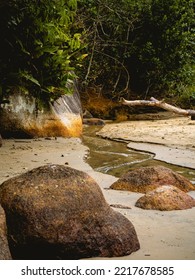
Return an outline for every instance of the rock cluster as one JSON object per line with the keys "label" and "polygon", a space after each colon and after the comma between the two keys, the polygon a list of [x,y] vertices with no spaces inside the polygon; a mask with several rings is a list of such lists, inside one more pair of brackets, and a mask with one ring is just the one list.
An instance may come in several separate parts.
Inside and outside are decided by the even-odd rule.
{"label": "rock cluster", "polygon": [[131,222],[121,214],[115,211],[107,204],[99,187],[95,181],[85,173],[62,165],[47,165],[32,170],[17,177],[5,181],[0,187],[0,201],[5,211],[7,220],[9,244],[13,259],[76,259],[99,256],[100,257],[111,257],[127,255],[139,249],[140,247],[136,232]]}
{"label": "rock cluster", "polygon": [[120,178],[115,182],[112,184],[110,188],[117,190],[125,190],[134,192],[145,193],[149,191],[153,190],[160,186],[167,185],[171,185],[178,188],[183,191],[186,192],[190,191],[195,190],[195,186],[193,186],[189,180],[183,176],[175,172],[170,169],[163,166],[152,166],[150,167],[144,167],[133,170],[126,173]]}

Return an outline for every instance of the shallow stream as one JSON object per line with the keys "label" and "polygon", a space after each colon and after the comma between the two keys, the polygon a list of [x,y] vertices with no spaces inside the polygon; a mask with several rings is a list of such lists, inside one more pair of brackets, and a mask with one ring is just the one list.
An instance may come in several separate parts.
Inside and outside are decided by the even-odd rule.
{"label": "shallow stream", "polygon": [[115,176],[120,177],[126,172],[135,168],[147,166],[158,165],[162,165],[171,169],[181,174],[186,177],[190,180],[195,184],[195,170],[174,165],[153,159],[153,155],[149,153],[138,152],[127,148],[127,143],[113,141],[96,136],[96,132],[100,130],[102,127],[94,126],[85,126],[83,133],[83,142],[89,149],[89,153],[86,161],[87,161],[92,168],[97,171]]}

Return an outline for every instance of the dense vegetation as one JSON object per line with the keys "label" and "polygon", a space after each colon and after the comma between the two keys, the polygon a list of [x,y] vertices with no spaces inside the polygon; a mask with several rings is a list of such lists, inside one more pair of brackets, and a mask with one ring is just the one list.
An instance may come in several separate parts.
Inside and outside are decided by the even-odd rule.
{"label": "dense vegetation", "polygon": [[85,68],[86,68],[84,80],[90,84],[98,85],[106,91],[113,97],[121,95],[129,97],[135,92],[133,96],[146,98],[152,94],[161,97],[165,94],[170,96],[174,95],[182,99],[195,98],[193,83],[195,79],[194,56],[194,40],[195,22],[193,1],[189,0],[142,0],[138,1],[134,0],[124,0],[120,1],[114,0],[81,0],[81,10],[80,14],[83,21],[88,41],[88,51],[89,56]]}
{"label": "dense vegetation", "polygon": [[83,88],[96,87],[104,92],[109,98],[116,99],[121,96],[128,98],[146,98],[152,95],[159,97],[171,97],[186,102],[190,100],[192,104],[195,99],[195,89],[193,83],[195,79],[195,70],[194,61],[195,45],[193,39],[195,29],[194,0],[120,0],[18,0],[0,0],[1,43],[2,47],[0,57],[1,70],[0,101],[4,98],[12,86],[19,85],[29,89],[33,95],[43,99],[54,99],[60,94],[69,92],[68,82],[74,80],[74,73],[76,73]]}
{"label": "dense vegetation", "polygon": [[74,18],[77,7],[77,0],[1,0],[0,5],[0,21],[2,30],[1,35],[1,48],[0,60],[1,70],[0,74],[1,80],[1,92],[4,97],[8,93],[11,87],[16,85],[28,89],[33,95],[43,99],[52,99],[60,94],[68,92],[67,83],[73,80],[73,72],[77,63],[79,56],[77,52],[80,48],[80,34],[73,31]]}

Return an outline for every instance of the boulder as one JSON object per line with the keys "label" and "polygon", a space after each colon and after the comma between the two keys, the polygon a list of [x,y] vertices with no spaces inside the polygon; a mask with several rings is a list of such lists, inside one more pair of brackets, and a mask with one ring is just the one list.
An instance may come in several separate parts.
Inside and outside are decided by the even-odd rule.
{"label": "boulder", "polygon": [[115,182],[112,184],[110,188],[117,190],[125,190],[135,192],[145,193],[158,187],[164,185],[172,185],[176,187],[177,187],[185,192],[195,190],[195,186],[191,184],[191,183],[188,179],[181,175],[176,172],[175,172],[170,169],[163,166],[153,166],[149,167],[144,167],[133,170],[126,173],[120,178]]}
{"label": "boulder", "polygon": [[0,133],[0,148],[2,145],[2,138]]}
{"label": "boulder", "polygon": [[11,259],[11,256],[8,244],[7,235],[6,220],[4,211],[2,207],[0,205],[0,260],[7,260]]}
{"label": "boulder", "polygon": [[6,212],[7,223],[9,232],[9,243],[13,259],[75,259],[98,256],[101,257],[111,257],[127,255],[139,249],[140,245],[134,228],[131,222],[121,214],[113,210],[106,202],[100,188],[94,180],[84,172],[80,171],[61,165],[47,165],[32,170],[19,176],[10,179],[4,182],[0,187],[0,200]]}
{"label": "boulder", "polygon": [[195,206],[195,199],[194,199],[189,195],[182,191],[176,187],[168,185],[164,185],[164,186],[159,187],[152,191],[146,193],[143,197],[139,198],[135,205],[136,206],[140,208],[147,209],[152,209],[164,211],[178,210],[182,210],[191,208]]}
{"label": "boulder", "polygon": [[0,104],[0,129],[2,136],[7,137],[23,138],[42,137],[53,137],[57,136],[68,137],[80,137],[82,133],[82,111],[79,93],[74,85],[74,92],[70,95],[63,95],[52,103],[46,102],[45,103],[38,101],[30,94],[21,89],[11,93],[8,99],[10,103]]}

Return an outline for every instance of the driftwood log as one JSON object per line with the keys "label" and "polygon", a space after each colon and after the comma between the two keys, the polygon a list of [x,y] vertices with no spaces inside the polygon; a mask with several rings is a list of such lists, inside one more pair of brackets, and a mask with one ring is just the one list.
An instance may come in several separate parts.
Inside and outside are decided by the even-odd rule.
{"label": "driftwood log", "polygon": [[153,97],[151,97],[150,100],[126,100],[123,98],[121,98],[120,103],[124,104],[122,105],[135,106],[148,106],[159,107],[164,109],[168,111],[174,112],[174,113],[187,116],[191,116],[191,119],[195,120],[195,110],[185,109],[180,108],[169,104],[163,101],[164,100],[160,101],[158,100]]}

